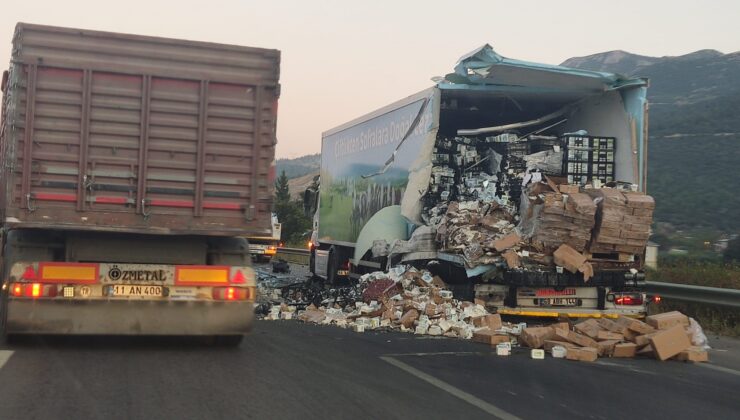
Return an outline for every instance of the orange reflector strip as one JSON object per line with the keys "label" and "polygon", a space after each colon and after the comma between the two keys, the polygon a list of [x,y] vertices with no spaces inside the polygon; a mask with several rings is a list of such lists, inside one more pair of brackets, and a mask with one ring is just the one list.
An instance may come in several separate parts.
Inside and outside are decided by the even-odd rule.
{"label": "orange reflector strip", "polygon": [[39,274],[39,280],[44,281],[69,281],[90,283],[97,282],[99,266],[95,264],[63,263],[40,263]]}
{"label": "orange reflector strip", "polygon": [[196,285],[200,284],[205,285],[228,284],[228,277],[229,271],[228,267],[214,266],[177,266],[176,269],[175,283],[179,285]]}

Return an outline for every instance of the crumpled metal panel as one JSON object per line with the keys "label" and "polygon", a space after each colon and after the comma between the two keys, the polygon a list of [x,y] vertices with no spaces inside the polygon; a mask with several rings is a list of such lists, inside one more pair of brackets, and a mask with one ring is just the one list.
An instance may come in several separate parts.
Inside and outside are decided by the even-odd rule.
{"label": "crumpled metal panel", "polygon": [[647,79],[629,79],[617,74],[576,69],[559,66],[517,60],[504,57],[495,52],[491,46],[487,44],[460,58],[455,68],[455,72],[447,75],[444,82],[439,84],[439,88],[462,88],[458,85],[480,85],[495,86],[501,90],[530,91],[542,94],[568,92],[581,95],[590,92],[596,93],[608,90],[619,89],[630,86],[647,86]]}

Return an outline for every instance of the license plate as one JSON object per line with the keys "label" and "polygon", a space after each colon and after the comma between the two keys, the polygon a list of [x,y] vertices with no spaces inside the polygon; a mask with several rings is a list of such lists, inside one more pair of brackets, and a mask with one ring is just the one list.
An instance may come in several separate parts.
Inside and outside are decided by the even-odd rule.
{"label": "license plate", "polygon": [[578,306],[578,298],[547,298],[545,299],[540,299],[539,302],[540,306]]}
{"label": "license plate", "polygon": [[161,297],[163,293],[163,290],[162,286],[143,285],[115,285],[111,287],[111,293],[113,296],[130,297],[138,296],[151,297]]}

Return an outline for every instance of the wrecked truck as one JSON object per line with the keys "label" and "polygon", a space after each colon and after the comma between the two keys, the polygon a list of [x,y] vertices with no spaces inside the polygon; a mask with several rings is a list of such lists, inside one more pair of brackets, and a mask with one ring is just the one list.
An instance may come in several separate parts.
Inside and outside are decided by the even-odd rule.
{"label": "wrecked truck", "polygon": [[644,315],[647,302],[642,288],[644,256],[654,207],[652,198],[646,195],[647,121],[646,79],[534,63],[505,58],[486,45],[461,58],[453,71],[432,87],[323,133],[322,139],[320,187],[306,190],[306,211],[314,215],[310,263],[311,272],[333,284],[370,272],[385,271],[396,264],[422,266],[443,279],[458,297],[480,299],[488,309],[503,314],[540,317]]}

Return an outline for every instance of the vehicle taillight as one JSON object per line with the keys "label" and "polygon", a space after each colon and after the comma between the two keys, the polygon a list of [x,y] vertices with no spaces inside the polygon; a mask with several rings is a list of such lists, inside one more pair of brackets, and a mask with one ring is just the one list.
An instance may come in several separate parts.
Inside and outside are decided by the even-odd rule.
{"label": "vehicle taillight", "polygon": [[44,297],[57,297],[57,286],[52,284],[32,283],[14,283],[11,287],[11,294],[15,297],[37,298]]}
{"label": "vehicle taillight", "polygon": [[653,302],[658,303],[660,303],[662,299],[660,296],[654,296],[653,298]]}
{"label": "vehicle taillight", "polygon": [[41,284],[37,283],[32,283],[31,286],[31,296],[34,297],[39,297],[41,294]]}
{"label": "vehicle taillight", "polygon": [[251,294],[249,288],[233,287],[219,287],[213,288],[212,295],[214,300],[227,300],[232,301],[249,299]]}
{"label": "vehicle taillight", "polygon": [[607,299],[613,301],[617,305],[632,305],[630,306],[638,305],[642,305],[644,302],[642,295],[638,293],[616,293],[611,296],[613,299]]}

